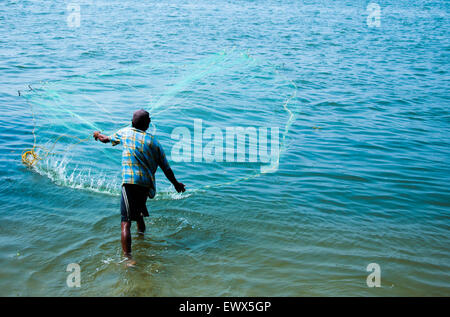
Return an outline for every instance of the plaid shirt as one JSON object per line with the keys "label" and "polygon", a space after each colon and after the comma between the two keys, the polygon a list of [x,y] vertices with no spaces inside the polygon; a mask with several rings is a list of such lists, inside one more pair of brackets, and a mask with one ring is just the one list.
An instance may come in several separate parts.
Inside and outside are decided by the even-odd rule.
{"label": "plaid shirt", "polygon": [[162,147],[153,135],[131,127],[127,127],[118,131],[110,137],[113,146],[121,143],[123,145],[122,162],[122,184],[136,184],[149,187],[150,191],[149,196],[153,197],[156,192],[155,173],[158,166],[164,171],[167,171],[170,167],[167,161],[164,151]]}

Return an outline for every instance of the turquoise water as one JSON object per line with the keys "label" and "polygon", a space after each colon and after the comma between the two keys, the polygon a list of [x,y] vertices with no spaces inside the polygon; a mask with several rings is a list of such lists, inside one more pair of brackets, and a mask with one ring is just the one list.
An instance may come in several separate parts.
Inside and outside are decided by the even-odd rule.
{"label": "turquoise water", "polygon": [[[447,1],[381,1],[380,27],[368,27],[368,1],[201,1],[189,4],[180,1],[80,1],[80,27],[68,25],[67,1],[5,1],[0,8],[0,137],[0,260],[0,295],[79,296],[223,296],[375,296],[450,295],[449,210],[450,155],[449,66],[449,5]],[[187,193],[177,194],[158,170],[158,195],[147,203],[150,213],[144,238],[137,235],[133,226],[133,251],[138,266],[125,269],[120,248],[120,150],[88,140],[77,144],[98,129],[109,134],[128,124],[133,111],[141,107],[151,111],[153,125],[149,128],[163,144],[176,175],[187,186]],[[226,127],[278,128],[281,153],[270,162],[211,162],[190,160],[178,162],[171,154],[178,141],[171,136],[175,128],[185,128],[194,135],[194,119],[203,121],[203,130],[214,127],[225,133]],[[66,266],[76,262],[81,268],[81,288],[71,288],[66,285]],[[378,263],[381,269],[381,288],[369,288],[366,283],[368,263]],[[30,169],[21,163],[22,151],[34,147],[43,159]],[[52,148],[52,155],[45,156],[43,148]]]}

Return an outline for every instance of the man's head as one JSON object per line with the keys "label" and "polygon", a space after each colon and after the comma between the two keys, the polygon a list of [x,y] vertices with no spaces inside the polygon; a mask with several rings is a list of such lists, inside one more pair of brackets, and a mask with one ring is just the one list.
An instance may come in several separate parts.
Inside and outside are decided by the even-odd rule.
{"label": "man's head", "polygon": [[137,129],[144,131],[146,131],[148,128],[151,120],[148,112],[142,109],[141,109],[134,112],[132,122],[132,126]]}

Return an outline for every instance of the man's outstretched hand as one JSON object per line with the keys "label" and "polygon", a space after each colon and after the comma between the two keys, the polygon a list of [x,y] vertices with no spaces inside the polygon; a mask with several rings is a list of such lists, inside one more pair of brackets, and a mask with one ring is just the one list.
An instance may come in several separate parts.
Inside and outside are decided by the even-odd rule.
{"label": "man's outstretched hand", "polygon": [[99,140],[103,143],[107,143],[110,142],[110,138],[107,136],[101,134],[100,131],[95,131],[93,134],[93,136],[96,141]]}
{"label": "man's outstretched hand", "polygon": [[182,183],[178,182],[175,186],[175,188],[178,193],[183,192],[185,192],[185,185]]}

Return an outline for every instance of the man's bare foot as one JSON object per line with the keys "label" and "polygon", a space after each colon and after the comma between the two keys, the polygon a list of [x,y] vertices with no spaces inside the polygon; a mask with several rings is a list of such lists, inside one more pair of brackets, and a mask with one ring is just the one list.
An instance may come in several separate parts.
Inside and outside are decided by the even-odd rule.
{"label": "man's bare foot", "polygon": [[125,258],[124,262],[127,267],[134,267],[136,265],[136,261],[132,258],[131,254],[124,254]]}
{"label": "man's bare foot", "polygon": [[130,258],[128,258],[125,262],[126,266],[129,267],[134,267],[136,265],[136,261],[134,259]]}

